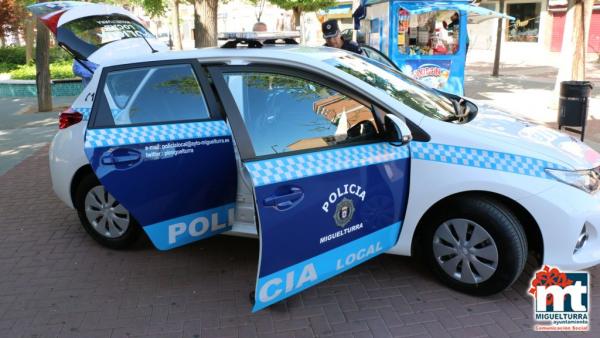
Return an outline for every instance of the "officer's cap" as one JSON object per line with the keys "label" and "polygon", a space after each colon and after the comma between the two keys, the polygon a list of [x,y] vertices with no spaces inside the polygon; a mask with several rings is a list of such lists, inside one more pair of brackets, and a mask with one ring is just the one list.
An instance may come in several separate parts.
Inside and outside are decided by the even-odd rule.
{"label": "officer's cap", "polygon": [[322,28],[323,36],[325,39],[337,36],[340,32],[337,20],[333,19],[326,21],[322,23]]}

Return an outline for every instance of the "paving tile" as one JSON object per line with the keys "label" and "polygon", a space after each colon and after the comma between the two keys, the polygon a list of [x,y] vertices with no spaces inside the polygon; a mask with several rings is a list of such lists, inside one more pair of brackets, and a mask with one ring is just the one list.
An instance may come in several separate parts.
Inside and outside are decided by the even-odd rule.
{"label": "paving tile", "polygon": [[[253,289],[257,265],[258,247],[256,240],[223,236],[213,238],[170,251],[159,252],[144,238],[132,250],[112,251],[97,245],[83,230],[74,211],[64,206],[52,193],[45,147],[0,177],[0,229],[3,233],[0,243],[0,337],[34,336],[83,337],[342,337],[480,337],[522,337],[545,336],[532,330],[532,300],[526,293],[529,269],[514,286],[497,295],[479,298],[452,291],[441,284],[414,259],[391,256],[378,257],[359,267],[257,313],[252,313],[248,293]],[[591,311],[592,331],[600,330],[600,311]],[[592,304],[600,303],[600,295],[593,284],[592,289]],[[600,268],[592,268],[592,280],[600,279]]]}

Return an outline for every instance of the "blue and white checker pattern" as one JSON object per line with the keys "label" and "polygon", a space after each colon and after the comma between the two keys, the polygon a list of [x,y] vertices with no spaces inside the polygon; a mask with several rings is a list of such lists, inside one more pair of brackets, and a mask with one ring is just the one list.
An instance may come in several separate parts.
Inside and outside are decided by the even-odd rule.
{"label": "blue and white checker pattern", "polygon": [[416,159],[440,162],[500,171],[549,179],[555,179],[546,173],[544,169],[567,169],[566,167],[550,162],[534,158],[512,154],[480,149],[441,144],[422,142],[411,142],[410,146],[412,158]]}
{"label": "blue and white checker pattern", "polygon": [[74,111],[81,113],[83,116],[83,120],[88,120],[91,112],[91,108],[84,108],[80,107],[78,108],[74,107],[70,108]]}
{"label": "blue and white checker pattern", "polygon": [[409,156],[409,150],[407,146],[393,146],[388,143],[373,144],[350,147],[323,151],[286,157],[245,163],[252,177],[255,187],[296,179],[365,166],[375,164],[408,158]]}
{"label": "blue and white checker pattern", "polygon": [[231,135],[230,129],[224,121],[209,121],[205,122],[201,122],[183,123],[162,125],[142,126],[99,129],[88,129],[86,133],[85,144],[85,148],[107,147],[114,146],[172,141],[189,139],[210,138]]}

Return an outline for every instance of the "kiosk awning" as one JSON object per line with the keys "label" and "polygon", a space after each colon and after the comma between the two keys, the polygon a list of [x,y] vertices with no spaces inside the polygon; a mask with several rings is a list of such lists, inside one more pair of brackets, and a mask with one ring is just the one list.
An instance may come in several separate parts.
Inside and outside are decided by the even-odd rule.
{"label": "kiosk awning", "polygon": [[468,12],[468,23],[473,24],[478,24],[487,20],[499,18],[505,18],[513,21],[515,18],[511,16],[484,8],[468,4],[460,4],[448,2],[444,3],[445,2],[416,2],[412,1],[410,2],[399,2],[400,6],[412,14],[420,14],[433,11],[448,10],[462,10]]}

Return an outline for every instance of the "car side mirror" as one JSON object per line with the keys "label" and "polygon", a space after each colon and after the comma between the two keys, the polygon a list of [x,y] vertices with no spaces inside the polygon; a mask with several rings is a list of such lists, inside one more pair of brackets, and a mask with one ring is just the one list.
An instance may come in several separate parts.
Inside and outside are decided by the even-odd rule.
{"label": "car side mirror", "polygon": [[392,114],[385,114],[385,124],[386,132],[388,137],[388,141],[395,143],[399,143],[399,145],[404,145],[408,143],[413,139],[412,134],[409,128],[405,122],[400,118]]}

